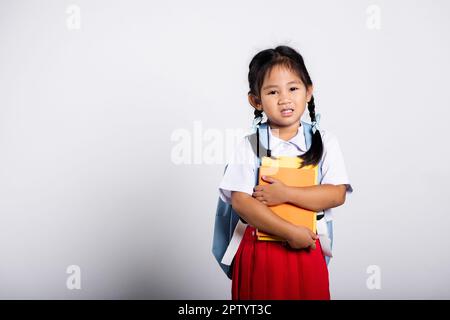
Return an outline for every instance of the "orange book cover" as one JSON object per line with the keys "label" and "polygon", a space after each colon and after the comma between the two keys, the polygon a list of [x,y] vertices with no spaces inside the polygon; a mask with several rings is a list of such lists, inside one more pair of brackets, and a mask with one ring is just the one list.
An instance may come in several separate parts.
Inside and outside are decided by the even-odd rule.
{"label": "orange book cover", "polygon": [[[318,167],[311,165],[298,169],[302,159],[295,157],[287,157],[271,158],[263,157],[262,164],[259,169],[258,180],[260,185],[270,184],[262,180],[261,176],[269,176],[279,180],[289,186],[299,187],[310,186],[318,184]],[[316,232],[316,212],[312,211],[287,203],[283,203],[275,206],[268,206],[272,211],[284,219],[289,221],[294,224],[307,227],[314,232]],[[277,241],[282,241],[286,240],[273,235],[267,234],[257,229],[258,240]]]}

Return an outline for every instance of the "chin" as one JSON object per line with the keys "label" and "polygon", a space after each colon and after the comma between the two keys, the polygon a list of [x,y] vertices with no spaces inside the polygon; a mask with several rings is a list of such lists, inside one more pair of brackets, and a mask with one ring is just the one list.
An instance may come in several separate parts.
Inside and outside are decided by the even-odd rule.
{"label": "chin", "polygon": [[277,119],[273,120],[269,120],[281,126],[290,126],[296,123],[299,124],[300,122],[300,118],[302,117],[298,117],[292,116],[292,117]]}
{"label": "chin", "polygon": [[289,117],[282,117],[282,119],[281,120],[285,122],[292,123],[299,122],[301,117],[300,115],[293,115]]}

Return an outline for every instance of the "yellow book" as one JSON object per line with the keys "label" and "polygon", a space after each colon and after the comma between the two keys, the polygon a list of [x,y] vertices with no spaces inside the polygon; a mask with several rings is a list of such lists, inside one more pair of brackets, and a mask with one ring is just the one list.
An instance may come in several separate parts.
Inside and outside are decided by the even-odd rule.
{"label": "yellow book", "polygon": [[[288,186],[299,187],[318,185],[318,165],[309,165],[302,168],[298,169],[303,160],[298,157],[281,157],[275,158],[263,157],[261,165],[259,169],[258,180],[260,185],[270,184],[262,180],[261,176],[267,176],[272,177],[281,181]],[[303,225],[316,233],[316,212],[312,211],[287,203],[283,203],[275,206],[268,206],[272,211],[284,219],[296,225]],[[257,236],[258,240],[275,241],[285,241],[285,239],[257,230]]]}

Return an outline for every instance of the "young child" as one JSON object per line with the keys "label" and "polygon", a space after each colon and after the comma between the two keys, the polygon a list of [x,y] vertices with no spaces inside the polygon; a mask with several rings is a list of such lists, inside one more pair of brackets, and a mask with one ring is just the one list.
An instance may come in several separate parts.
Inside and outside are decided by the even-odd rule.
{"label": "young child", "polygon": [[[302,57],[298,52],[288,46],[279,46],[274,49],[264,50],[255,55],[250,64],[248,77],[250,90],[248,94],[249,103],[254,107],[255,119],[261,121],[263,112],[267,118],[270,145],[273,157],[286,156],[300,156],[306,164],[322,164],[322,178],[319,185],[307,187],[290,187],[275,179],[268,177],[264,180],[271,184],[255,186],[255,174],[257,170],[254,153],[247,135],[239,142],[220,184],[219,189],[222,200],[232,204],[234,210],[248,223],[232,263],[232,299],[330,299],[328,271],[318,236],[305,227],[294,225],[273,213],[268,206],[284,203],[288,203],[317,212],[325,211],[325,221],[331,221],[332,217],[330,209],[342,205],[345,201],[346,193],[352,192],[337,138],[329,132],[318,128],[313,95],[313,86]],[[313,126],[313,135],[311,147],[306,151],[305,138],[300,120],[307,106]],[[287,242],[257,240],[256,229],[281,237]]]}

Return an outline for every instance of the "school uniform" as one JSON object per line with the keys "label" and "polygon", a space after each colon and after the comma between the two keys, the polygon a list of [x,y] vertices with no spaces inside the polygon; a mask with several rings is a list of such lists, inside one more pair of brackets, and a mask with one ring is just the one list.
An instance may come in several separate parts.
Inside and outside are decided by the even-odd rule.
{"label": "school uniform", "polygon": [[[246,225],[245,231],[239,234],[236,231],[230,244],[235,243],[236,250],[232,250],[233,259],[232,270],[232,299],[330,299],[329,291],[328,271],[322,251],[320,241],[316,239],[316,250],[297,250],[278,242],[257,240],[256,229],[250,225]],[[226,171],[219,185],[219,195],[223,201],[231,203],[231,191],[239,191],[252,195],[255,184],[255,175],[257,170],[254,153],[250,143],[249,136],[245,136],[238,143],[230,160]],[[345,184],[347,195],[353,191],[347,173],[342,153],[337,138],[329,131],[320,129],[324,150],[321,163],[322,177],[320,184]],[[288,141],[283,140],[273,135],[269,126],[269,137],[272,156],[297,156],[307,152],[303,129],[301,125],[295,136]],[[324,214],[325,221],[331,221],[333,217],[333,209],[325,209]]]}

